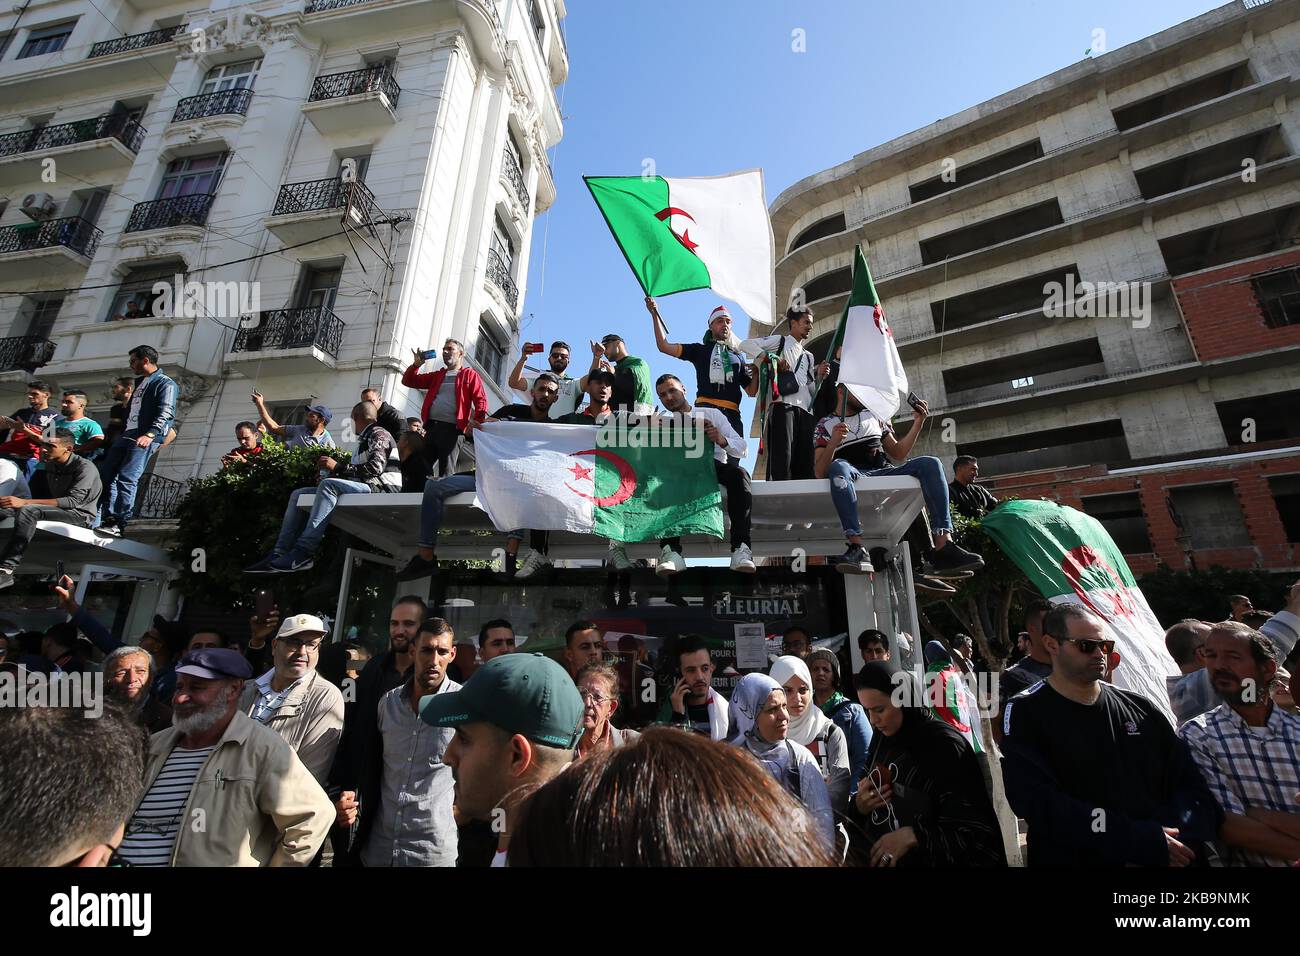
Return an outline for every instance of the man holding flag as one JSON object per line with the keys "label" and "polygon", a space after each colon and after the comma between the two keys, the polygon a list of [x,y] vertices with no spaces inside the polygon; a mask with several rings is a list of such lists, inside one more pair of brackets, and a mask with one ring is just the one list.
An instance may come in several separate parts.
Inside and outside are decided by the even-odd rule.
{"label": "man holding flag", "polygon": [[752,368],[739,350],[740,344],[732,328],[732,318],[725,306],[718,305],[709,316],[708,329],[701,342],[682,344],[668,342],[666,329],[653,297],[646,296],[646,306],[652,316],[657,347],[662,354],[689,362],[695,368],[697,385],[696,405],[718,409],[739,435],[745,430],[740,414],[740,404],[743,392],[753,379]]}
{"label": "man holding flag", "polygon": [[764,412],[768,467],[767,480],[774,481],[807,479],[814,477],[813,456],[813,431],[815,423],[811,411],[813,401],[816,360],[803,344],[811,333],[814,317],[810,309],[792,307],[785,313],[790,332],[743,340],[738,347],[744,354],[753,358],[761,368],[760,381],[750,383],[751,395],[761,391],[760,410]]}

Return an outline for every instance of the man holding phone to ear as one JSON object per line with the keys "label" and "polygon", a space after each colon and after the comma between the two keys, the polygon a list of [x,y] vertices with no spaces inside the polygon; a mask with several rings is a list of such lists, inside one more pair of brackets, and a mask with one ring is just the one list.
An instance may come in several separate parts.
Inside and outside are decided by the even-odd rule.
{"label": "man holding phone to ear", "polygon": [[677,668],[669,698],[659,716],[658,723],[677,727],[706,736],[715,741],[727,739],[729,727],[729,702],[712,688],[711,681],[715,668],[706,642],[699,636],[687,636],[678,641],[676,649]]}
{"label": "man holding phone to ear", "polygon": [[414,362],[403,372],[402,385],[426,390],[420,414],[425,423],[425,454],[431,470],[436,464],[439,477],[448,477],[456,472],[460,438],[465,432],[471,419],[481,421],[487,411],[487,398],[483,382],[475,370],[464,365],[464,345],[457,340],[448,338],[440,351],[444,367],[436,372],[419,373],[424,362],[437,357],[436,350],[413,350]]}

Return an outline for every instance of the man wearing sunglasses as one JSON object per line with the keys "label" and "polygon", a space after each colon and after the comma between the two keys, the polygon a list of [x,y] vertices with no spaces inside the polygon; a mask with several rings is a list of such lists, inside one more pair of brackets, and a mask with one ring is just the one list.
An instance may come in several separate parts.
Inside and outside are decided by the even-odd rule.
{"label": "man wearing sunglasses", "polygon": [[1028,824],[1028,866],[1188,866],[1196,861],[1199,850],[1216,835],[1222,814],[1183,742],[1178,739],[1163,712],[1144,696],[1105,683],[1115,642],[1106,636],[1104,622],[1080,605],[1066,604],[1055,607],[1043,619],[1044,642],[1053,663],[1049,677],[1009,700],[1003,718],[1004,781],[1011,806]]}

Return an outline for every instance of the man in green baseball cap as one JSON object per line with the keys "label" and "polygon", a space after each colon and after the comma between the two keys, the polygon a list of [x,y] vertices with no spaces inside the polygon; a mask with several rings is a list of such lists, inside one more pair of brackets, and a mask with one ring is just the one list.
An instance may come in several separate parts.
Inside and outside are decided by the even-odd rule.
{"label": "man in green baseball cap", "polygon": [[572,762],[577,741],[581,734],[584,704],[569,674],[558,664],[540,654],[515,653],[494,658],[478,668],[460,690],[426,697],[421,706],[421,719],[436,727],[453,727],[457,730],[443,757],[455,777],[458,816],[489,822],[500,836],[491,866],[504,866],[509,836],[508,817],[521,797],[550,780]]}

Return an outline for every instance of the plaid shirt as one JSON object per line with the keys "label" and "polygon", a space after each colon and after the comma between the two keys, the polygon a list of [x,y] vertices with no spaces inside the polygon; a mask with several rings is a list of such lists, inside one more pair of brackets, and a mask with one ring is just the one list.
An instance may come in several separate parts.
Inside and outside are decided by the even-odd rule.
{"label": "plaid shirt", "polygon": [[[1180,728],[1179,734],[1186,742],[1211,791],[1226,813],[1244,814],[1251,808],[1293,813],[1300,812],[1295,796],[1300,790],[1300,719],[1272,704],[1265,727],[1251,727],[1226,703],[1189,721]],[[1267,856],[1256,851],[1228,847],[1228,862],[1233,865],[1254,866],[1288,866],[1291,861]]]}

